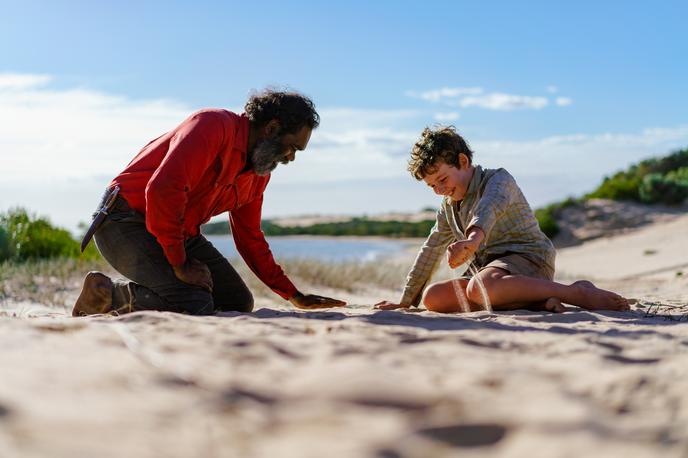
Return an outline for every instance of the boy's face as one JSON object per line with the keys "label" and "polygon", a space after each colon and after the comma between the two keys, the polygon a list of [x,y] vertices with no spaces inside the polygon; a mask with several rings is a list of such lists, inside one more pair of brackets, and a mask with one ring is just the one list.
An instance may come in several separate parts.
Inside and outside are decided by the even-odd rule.
{"label": "boy's face", "polygon": [[462,201],[468,189],[473,173],[474,168],[471,164],[466,155],[460,153],[459,158],[460,169],[453,165],[449,165],[444,162],[438,162],[439,165],[434,173],[426,175],[423,179],[425,183],[433,189],[436,194],[449,197],[454,201]]}

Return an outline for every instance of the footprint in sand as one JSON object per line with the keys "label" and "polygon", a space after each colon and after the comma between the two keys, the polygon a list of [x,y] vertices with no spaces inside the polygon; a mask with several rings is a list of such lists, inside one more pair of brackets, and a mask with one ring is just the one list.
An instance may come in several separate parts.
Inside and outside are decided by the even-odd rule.
{"label": "footprint in sand", "polygon": [[507,427],[497,424],[489,424],[471,424],[453,425],[429,428],[418,430],[417,433],[428,438],[456,447],[481,447],[494,445],[504,438],[507,432]]}
{"label": "footprint in sand", "polygon": [[609,355],[604,356],[606,359],[621,363],[628,364],[654,364],[660,362],[662,358],[631,358],[620,355],[614,354]]}
{"label": "footprint in sand", "polygon": [[9,416],[11,415],[12,411],[7,407],[2,404],[0,404],[0,419],[4,419]]}
{"label": "footprint in sand", "polygon": [[224,408],[232,408],[239,404],[244,402],[255,403],[259,405],[270,406],[280,401],[276,397],[248,389],[237,387],[232,387],[221,393],[219,401],[221,406]]}

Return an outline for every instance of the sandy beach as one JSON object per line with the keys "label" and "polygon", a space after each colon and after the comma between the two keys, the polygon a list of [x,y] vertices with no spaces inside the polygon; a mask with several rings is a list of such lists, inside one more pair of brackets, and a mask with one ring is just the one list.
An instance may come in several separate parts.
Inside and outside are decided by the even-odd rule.
{"label": "sandy beach", "polygon": [[[381,299],[396,299],[398,290],[368,288],[349,292],[317,287],[312,291],[348,299],[350,307],[316,312],[300,312],[273,295],[257,297],[254,313],[201,317],[145,312],[116,317],[69,318],[63,309],[29,302],[4,301],[0,309],[0,457],[380,457],[450,457],[454,456],[537,457],[688,457],[688,256],[688,215],[672,219],[558,251],[558,279],[566,282],[585,277],[636,300],[630,312],[591,312],[572,307],[564,314],[519,311],[504,313],[479,312],[449,316],[423,311],[376,311],[371,305]],[[68,301],[79,293],[76,288],[66,292]]]}

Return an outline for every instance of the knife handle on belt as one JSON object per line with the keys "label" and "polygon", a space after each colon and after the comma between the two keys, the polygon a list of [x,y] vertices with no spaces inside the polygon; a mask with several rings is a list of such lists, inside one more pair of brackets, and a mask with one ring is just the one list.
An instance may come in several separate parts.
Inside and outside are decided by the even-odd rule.
{"label": "knife handle on belt", "polygon": [[105,195],[103,198],[103,204],[97,211],[89,228],[83,238],[80,248],[82,253],[88,245],[94,234],[103,223],[109,211],[113,205],[120,190],[120,186],[115,186],[107,190]]}

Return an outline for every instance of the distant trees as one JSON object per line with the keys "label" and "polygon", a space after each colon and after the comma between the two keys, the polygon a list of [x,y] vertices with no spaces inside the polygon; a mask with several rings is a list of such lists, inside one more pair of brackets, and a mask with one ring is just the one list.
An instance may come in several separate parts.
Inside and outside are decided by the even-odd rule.
{"label": "distant trees", "polygon": [[[338,236],[375,236],[398,237],[427,237],[436,220],[425,220],[417,222],[393,221],[383,221],[359,217],[344,222],[322,223],[304,226],[281,226],[269,220],[262,221],[262,229],[266,236],[303,235]],[[203,234],[228,234],[228,223],[221,222],[208,224],[203,227]]]}

